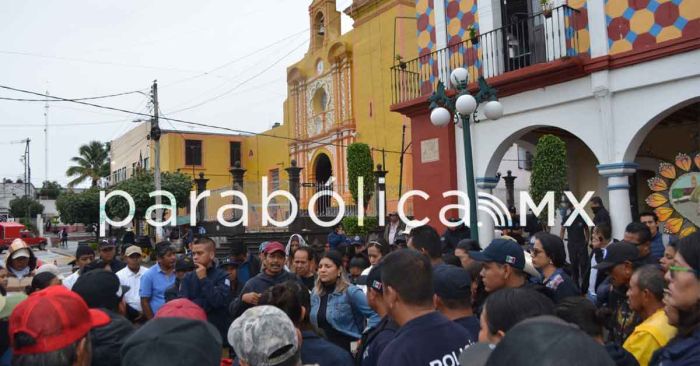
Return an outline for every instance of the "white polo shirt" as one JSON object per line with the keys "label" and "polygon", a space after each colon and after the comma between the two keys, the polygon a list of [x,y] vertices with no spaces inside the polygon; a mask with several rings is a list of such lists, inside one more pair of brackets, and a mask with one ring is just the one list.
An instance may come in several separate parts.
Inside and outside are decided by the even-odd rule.
{"label": "white polo shirt", "polygon": [[116,273],[116,274],[119,279],[122,286],[128,286],[129,290],[124,295],[124,299],[127,305],[140,312],[142,311],[141,300],[139,294],[141,277],[148,269],[141,265],[137,273],[132,272],[127,266]]}
{"label": "white polo shirt", "polygon": [[70,290],[72,290],[73,285],[74,285],[79,277],[79,274],[80,270],[77,270],[67,277],[62,281],[63,286],[64,286]]}

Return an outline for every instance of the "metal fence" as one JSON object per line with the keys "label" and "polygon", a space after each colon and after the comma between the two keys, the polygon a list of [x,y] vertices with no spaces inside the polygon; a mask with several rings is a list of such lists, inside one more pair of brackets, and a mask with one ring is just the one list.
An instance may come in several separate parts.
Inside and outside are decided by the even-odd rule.
{"label": "metal fence", "polygon": [[[343,216],[354,216],[358,215],[358,209],[351,197],[347,186],[336,184],[329,185],[318,183],[306,184],[300,187],[301,201],[298,206],[298,217],[308,217],[311,210],[320,218],[326,221],[339,214],[338,200],[326,194],[320,196],[314,205],[310,205],[309,200],[315,193],[333,191],[342,197],[345,205]],[[262,199],[262,187],[261,182],[246,181],[242,191],[247,200],[248,224],[246,231],[273,231],[280,230],[271,225],[262,226],[262,214],[263,210]],[[233,203],[241,205],[241,200],[231,196],[221,196],[222,193],[231,190],[231,187],[210,188],[211,196],[207,198],[204,204],[204,221],[217,221],[217,213],[220,208]],[[267,207],[269,217],[274,220],[283,221],[287,219],[291,213],[290,203],[285,197],[276,197],[271,200]],[[386,186],[385,193],[387,210],[394,210],[399,199],[398,192],[398,186]],[[273,185],[268,181],[268,195],[277,190],[289,192],[289,181],[281,180]],[[377,195],[376,191],[366,206],[364,211],[367,216],[377,215]],[[226,209],[223,213],[223,218],[230,222],[240,219],[242,212],[238,210]],[[413,202],[410,198],[404,205],[404,210],[408,216],[413,215]],[[405,185],[401,188],[403,193],[411,190],[410,186]]]}
{"label": "metal fence", "polygon": [[445,48],[420,56],[415,59],[399,63],[391,68],[393,103],[402,103],[432,93],[439,80],[450,86],[449,76],[451,71],[459,67],[467,68],[469,75],[469,81],[474,82],[481,76],[488,78],[529,66],[577,55],[579,47],[577,34],[576,15],[579,11],[566,6],[560,6],[553,9],[550,16],[541,13],[518,20],[504,26],[459,43],[452,44]]}

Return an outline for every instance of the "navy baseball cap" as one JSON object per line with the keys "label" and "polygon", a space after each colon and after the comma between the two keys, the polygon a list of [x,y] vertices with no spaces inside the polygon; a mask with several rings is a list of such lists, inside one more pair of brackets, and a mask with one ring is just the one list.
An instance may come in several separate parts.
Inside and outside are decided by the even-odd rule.
{"label": "navy baseball cap", "polygon": [[433,282],[435,294],[444,299],[463,299],[471,296],[471,278],[470,273],[463,269],[452,265],[445,265],[441,266],[435,267],[433,275]]}
{"label": "navy baseball cap", "polygon": [[237,268],[242,263],[232,258],[227,258],[221,261],[220,260],[219,266],[220,268],[232,266],[230,267],[235,267]]}
{"label": "navy baseball cap", "polygon": [[628,261],[632,262],[638,259],[639,255],[638,248],[632,243],[621,241],[622,242],[611,243],[606,249],[606,254],[604,259],[593,268],[600,270],[606,270],[624,262]]}
{"label": "navy baseball cap", "polygon": [[378,292],[383,292],[383,283],[381,279],[382,271],[382,264],[381,262],[373,266],[366,278],[366,284],[368,288],[371,288]]}
{"label": "navy baseball cap", "polygon": [[115,247],[116,245],[107,240],[101,240],[98,245],[100,249],[105,248]]}
{"label": "navy baseball cap", "polygon": [[524,270],[526,261],[523,251],[519,245],[514,241],[506,239],[494,239],[483,251],[469,251],[469,256],[474,260],[484,262],[493,262],[510,265],[515,268],[520,270]]}

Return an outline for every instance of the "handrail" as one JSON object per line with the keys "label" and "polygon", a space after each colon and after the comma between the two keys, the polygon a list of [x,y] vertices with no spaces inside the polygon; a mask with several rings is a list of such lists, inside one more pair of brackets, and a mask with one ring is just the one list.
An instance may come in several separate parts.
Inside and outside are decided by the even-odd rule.
{"label": "handrail", "polygon": [[393,104],[402,103],[432,93],[439,79],[449,87],[449,73],[457,67],[465,67],[469,72],[469,81],[475,81],[481,76],[488,78],[533,65],[577,55],[579,46],[575,16],[579,11],[563,4],[551,10],[551,14],[547,12],[538,13],[477,36],[419,56],[409,61],[402,61],[391,67]]}

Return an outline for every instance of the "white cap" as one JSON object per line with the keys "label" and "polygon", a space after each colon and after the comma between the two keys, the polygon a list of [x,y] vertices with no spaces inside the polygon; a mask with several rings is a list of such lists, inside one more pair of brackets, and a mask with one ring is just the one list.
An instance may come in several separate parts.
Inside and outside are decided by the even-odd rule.
{"label": "white cap", "polygon": [[29,250],[26,248],[22,248],[12,253],[13,254],[9,257],[12,259],[22,258],[22,257],[26,258],[30,258],[31,256]]}
{"label": "white cap", "polygon": [[64,276],[60,273],[58,268],[56,265],[49,263],[45,263],[38,268],[35,273],[37,274],[45,272],[49,272],[55,275],[59,280],[63,280]]}

